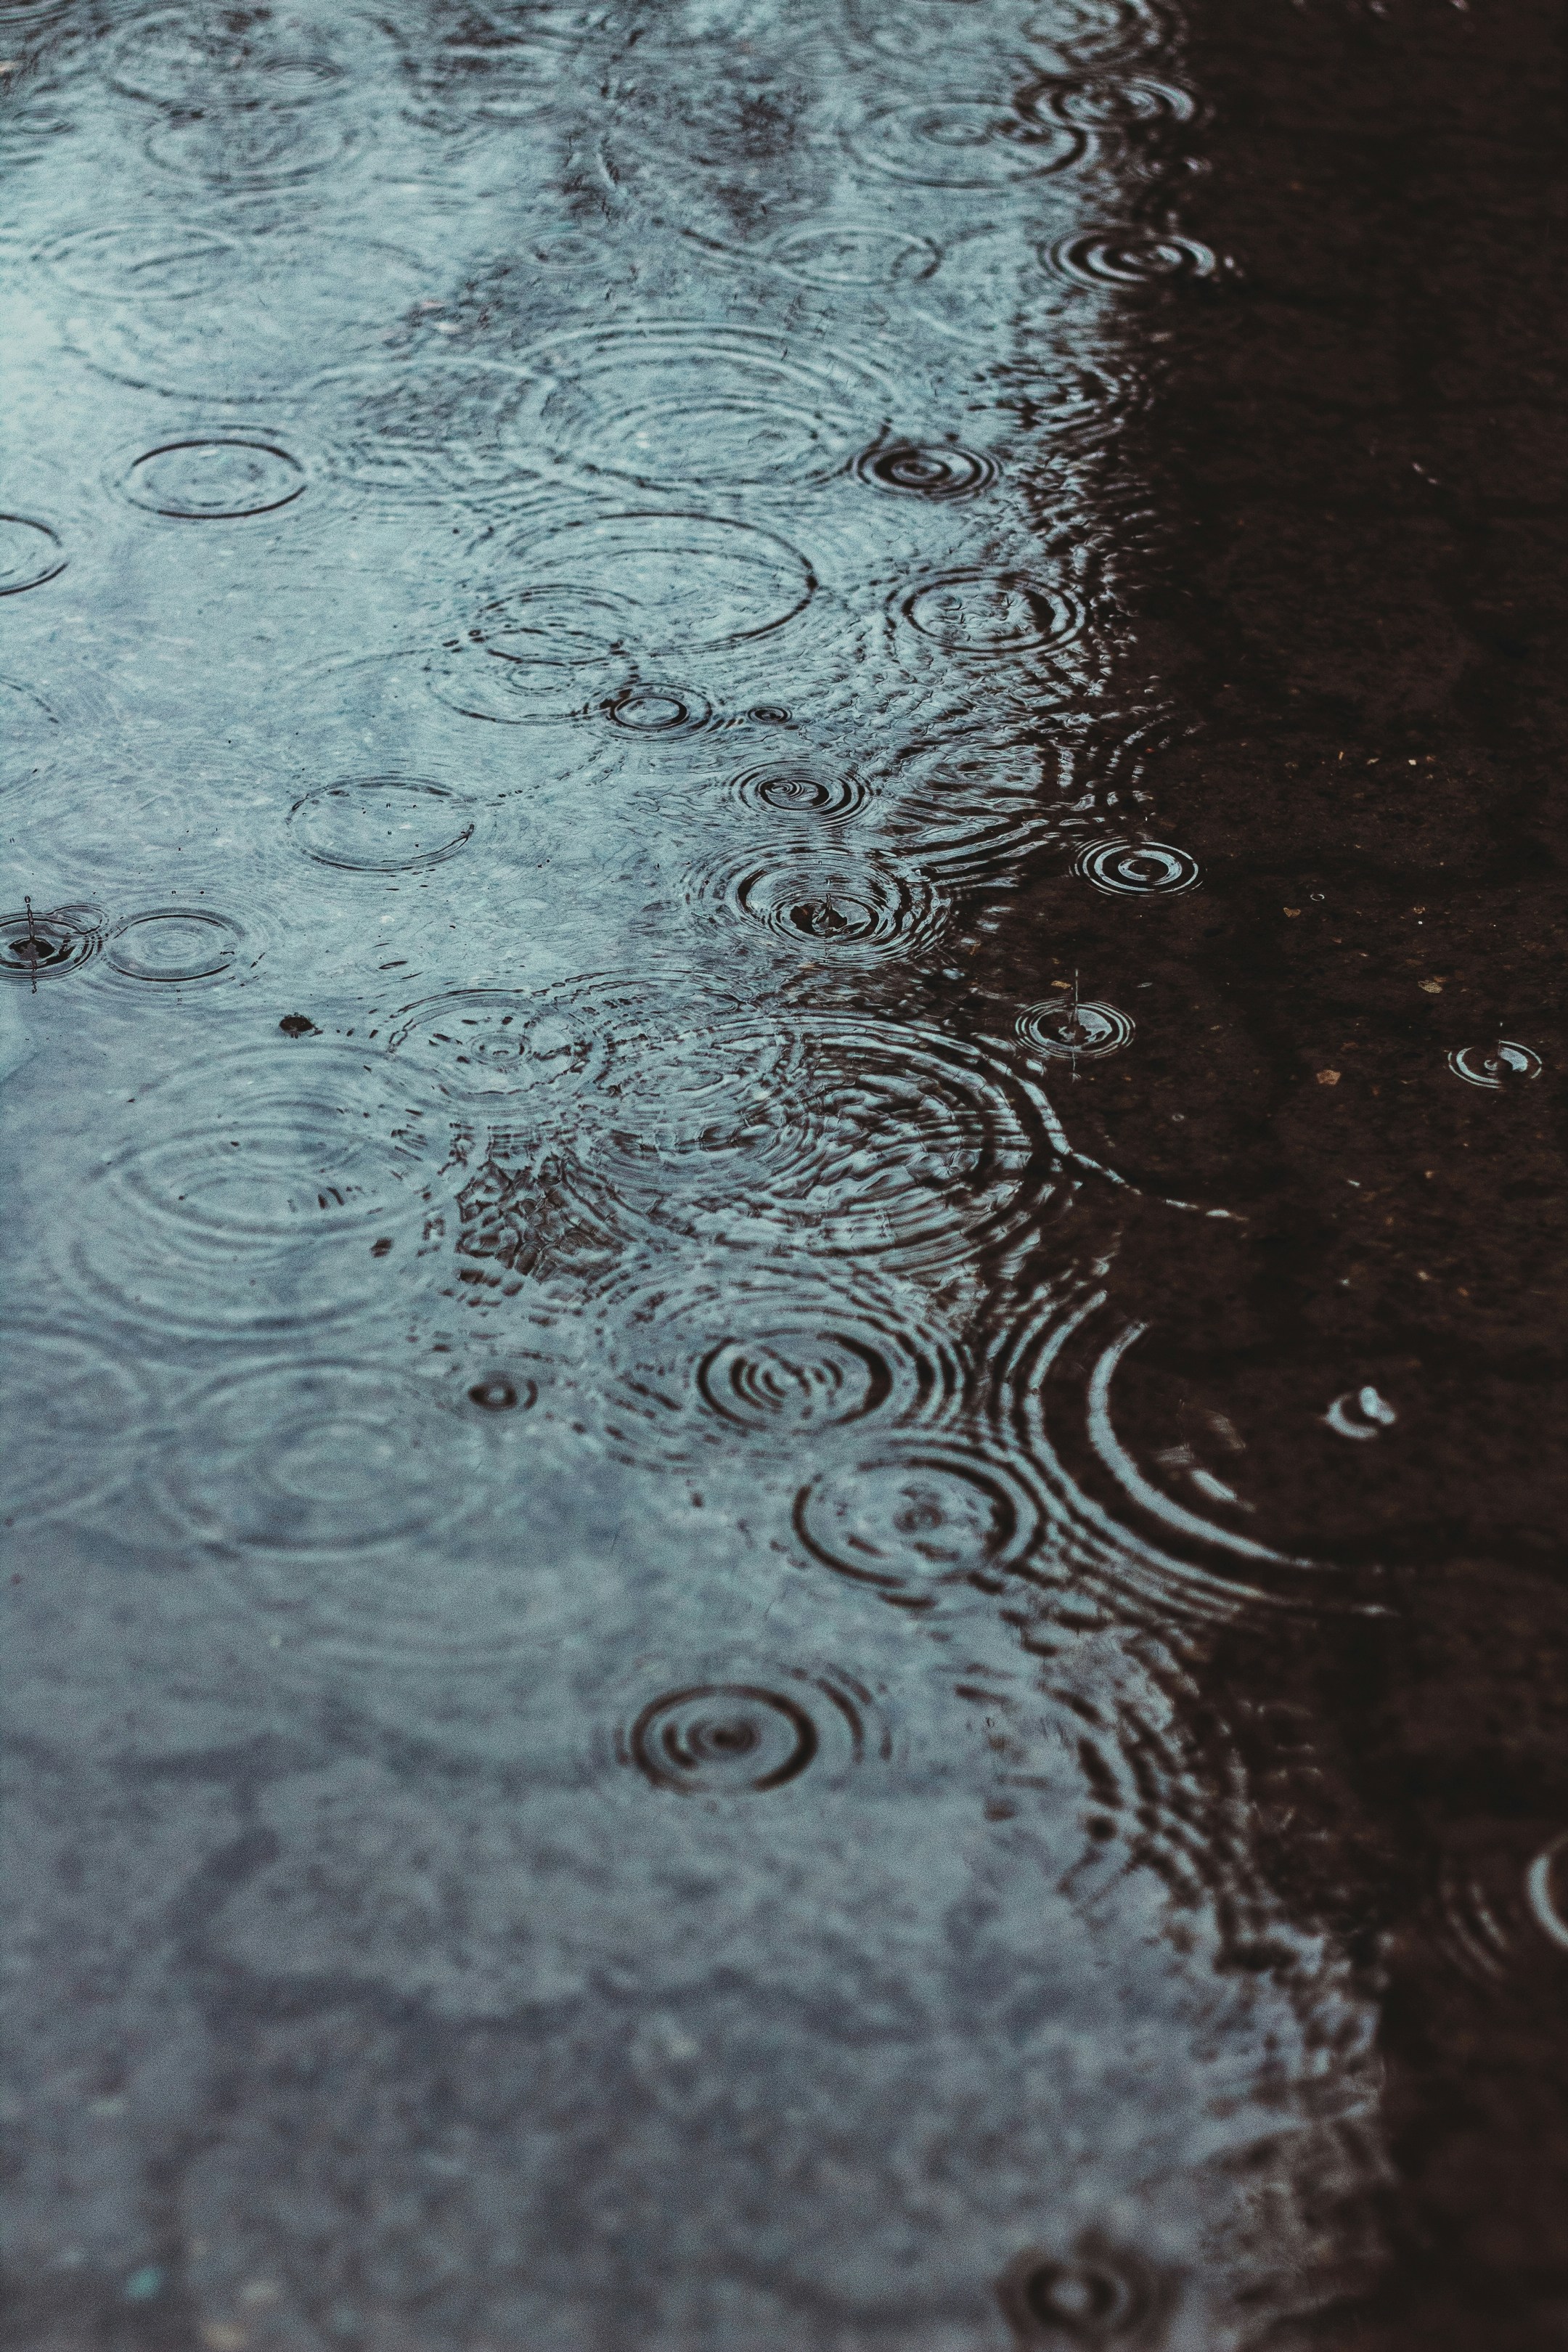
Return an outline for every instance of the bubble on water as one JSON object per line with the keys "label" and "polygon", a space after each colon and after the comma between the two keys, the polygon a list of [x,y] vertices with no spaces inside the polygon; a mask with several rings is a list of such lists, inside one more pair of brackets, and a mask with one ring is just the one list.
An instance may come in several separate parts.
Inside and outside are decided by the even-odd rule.
{"label": "bubble on water", "polygon": [[701,977],[656,979],[630,973],[593,975],[532,992],[479,989],[447,992],[396,1013],[386,1035],[386,1051],[458,1103],[532,1095],[531,1108],[544,1117],[549,1097],[560,1098],[569,1118],[580,1093],[611,1091],[625,1081],[626,1068],[656,1049],[669,1049],[686,1036],[707,1037],[737,1009],[734,997]]}
{"label": "bubble on water", "polygon": [[238,923],[221,913],[184,905],[150,909],[121,919],[108,935],[105,960],[121,975],[137,981],[180,984],[216,979],[234,969],[247,934]]}
{"label": "bubble on water", "polygon": [[858,456],[853,467],[858,478],[892,492],[937,499],[965,498],[993,486],[1000,470],[994,457],[966,449],[955,444],[896,442],[880,444]]}
{"label": "bubble on water", "polygon": [[601,704],[602,714],[610,723],[634,735],[660,736],[675,733],[690,733],[708,725],[714,714],[710,701],[695,689],[664,681],[638,680],[623,688]]}
{"label": "bubble on water", "polygon": [[991,662],[1057,650],[1071,643],[1082,630],[1085,614],[1077,594],[1064,585],[1016,572],[966,569],[940,573],[897,593],[889,609],[921,636],[945,653],[963,660]]}
{"label": "bubble on water", "polygon": [[843,226],[788,229],[763,250],[772,266],[813,285],[865,289],[918,283],[931,277],[942,261],[941,248],[924,237],[882,226]]}
{"label": "bubble on water", "polygon": [[1060,171],[1073,164],[1083,152],[1083,136],[1066,123],[1026,118],[1009,99],[957,93],[935,99],[907,100],[874,111],[855,128],[852,142],[861,162],[904,181],[952,190],[994,191],[1025,178]]}
{"label": "bubble on water", "polygon": [[[505,572],[511,583],[502,603],[492,604],[485,642],[495,644],[510,617],[518,659],[525,665],[586,664],[618,654],[665,657],[735,646],[776,632],[805,609],[818,584],[807,559],[782,538],[755,525],[690,513],[652,510],[582,516],[520,541],[505,551]],[[500,551],[486,550],[493,569]]]}
{"label": "bubble on water", "polygon": [[291,840],[311,860],[343,870],[378,875],[425,869],[458,855],[473,839],[477,819],[470,801],[449,787],[426,780],[396,776],[353,777],[322,785],[295,803],[288,820]]}
{"label": "bubble on water", "polygon": [[1027,111],[1043,114],[1086,131],[1114,130],[1161,121],[1187,122],[1196,111],[1193,93],[1179,86],[1142,76],[1124,79],[1104,78],[1048,81],[1032,89],[1025,105]]}
{"label": "bubble on water", "polygon": [[285,450],[268,443],[228,437],[174,441],[139,456],[124,475],[123,488],[133,503],[161,516],[186,520],[235,520],[275,510],[300,498],[308,481],[304,467]]}
{"label": "bubble on water", "polygon": [[1047,1055],[1079,1060],[1107,1055],[1130,1043],[1135,1032],[1131,1018],[1112,1006],[1063,996],[1026,1008],[1017,1018],[1014,1032],[1021,1040]]}
{"label": "bubble on water", "polygon": [[724,794],[744,808],[760,813],[811,818],[837,818],[850,815],[865,804],[868,793],[860,777],[842,767],[791,761],[745,769],[725,781]]}
{"label": "bubble on water", "polygon": [[145,1378],[95,1330],[43,1324],[22,1313],[9,1318],[5,1349],[0,1351],[0,1409],[6,1433],[0,1475],[0,1516],[30,1522],[58,1511],[79,1511],[130,1477],[157,1423],[155,1402]]}
{"label": "bubble on water", "polygon": [[992,1591],[1029,1561],[1045,1531],[1045,1507],[1024,1464],[961,1439],[928,1440],[893,1441],[863,1457],[822,1470],[799,1488],[792,1517],[798,1539],[816,1560],[907,1604],[929,1605],[943,1584],[963,1580]]}
{"label": "bubble on water", "polygon": [[1447,1057],[1448,1068],[1471,1086],[1496,1090],[1540,1076],[1542,1066],[1541,1057],[1530,1047],[1509,1041],[1500,1041],[1491,1047],[1468,1046],[1453,1050]]}
{"label": "bubble on water", "polygon": [[694,902],[755,925],[812,960],[855,961],[916,954],[938,940],[952,912],[943,891],[917,870],[879,853],[779,842],[720,857],[696,869],[689,886]]}
{"label": "bubble on water", "polygon": [[577,331],[536,347],[523,357],[525,381],[508,429],[532,461],[545,448],[590,475],[606,475],[654,489],[718,488],[823,478],[839,469],[880,421],[891,399],[889,384],[869,364],[844,355],[798,359],[778,337],[756,331],[677,323]]}
{"label": "bubble on water", "polygon": [[598,1405],[598,1424],[612,1452],[656,1466],[700,1464],[719,1454],[786,1459],[826,1433],[873,1420],[880,1426],[945,1422],[958,1411],[967,1379],[961,1349],[935,1322],[919,1295],[879,1283],[860,1271],[837,1285],[770,1265],[714,1269],[675,1262],[612,1291],[599,1307],[595,1353],[611,1373]]}
{"label": "bubble on water", "polygon": [[1195,887],[1201,879],[1197,862],[1186,852],[1169,845],[1144,841],[1113,840],[1085,848],[1077,859],[1074,870],[1107,894],[1176,896]]}
{"label": "bubble on water", "polygon": [[1022,2347],[1151,2347],[1163,2339],[1173,2300],[1172,2283],[1133,2250],[1120,2246],[1096,2231],[1081,2236],[1071,2252],[1053,2255],[1034,2249],[1020,2254],[1009,2266],[997,2288],[1002,2309]]}
{"label": "bubble on water", "polygon": [[1066,1205],[1065,1143],[1044,1093],[1001,1055],[925,1026],[846,1014],[778,1013],[723,1019],[626,1059],[614,1099],[585,1102],[575,1148],[606,1217],[629,1234],[676,1234],[726,1249],[860,1258],[911,1269],[947,1268],[1037,1221],[1049,1204]]}
{"label": "bubble on water", "polygon": [[48,909],[32,908],[0,916],[0,974],[28,983],[78,968],[96,956],[101,944],[101,919],[96,907],[73,905]]}
{"label": "bubble on water", "polygon": [[173,174],[218,190],[280,187],[296,184],[341,163],[358,143],[353,122],[323,110],[285,109],[170,118],[153,131],[145,145],[150,161]]}
{"label": "bubble on water", "polygon": [[388,26],[379,19],[352,10],[310,17],[293,8],[263,7],[226,12],[163,8],[132,22],[108,53],[107,78],[122,93],[188,116],[261,108],[289,110],[335,95],[352,75],[360,78],[396,58]]}
{"label": "bubble on water", "polygon": [[68,560],[58,532],[47,523],[16,515],[0,514],[0,595],[18,593],[44,584],[62,572]]}
{"label": "bubble on water", "polygon": [[126,1117],[127,1137],[95,1172],[89,1205],[65,1239],[65,1276],[97,1316],[106,1312],[164,1339],[271,1337],[336,1326],[388,1296],[393,1277],[422,1247],[427,1197],[424,1148],[364,1055],[323,1038],[270,1034],[264,1042],[180,1068],[163,1081],[140,1088]]}
{"label": "bubble on water", "polygon": [[1218,265],[1214,250],[1198,241],[1173,234],[1153,235],[1133,229],[1078,232],[1040,251],[1044,267],[1075,283],[1094,288],[1112,287],[1134,290],[1212,276]]}
{"label": "bubble on water", "polygon": [[1398,1417],[1394,1408],[1384,1400],[1373,1385],[1368,1384],[1333,1399],[1324,1417],[1327,1424],[1340,1435],[1360,1441],[1370,1441],[1395,1423]]}

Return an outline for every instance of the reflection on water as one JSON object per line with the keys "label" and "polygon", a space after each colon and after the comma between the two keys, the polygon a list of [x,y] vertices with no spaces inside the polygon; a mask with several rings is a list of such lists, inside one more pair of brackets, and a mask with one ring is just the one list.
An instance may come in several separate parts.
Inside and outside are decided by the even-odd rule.
{"label": "reflection on water", "polygon": [[[1130,1230],[1179,1260],[1230,1207],[1212,1168],[1124,1167],[1079,1101],[1194,1015],[1153,926],[1213,896],[1146,782],[1175,701],[1129,616],[1148,530],[1117,454],[1184,311],[1230,264],[1181,225],[1177,163],[1203,113],[1171,12],[1112,0],[731,0],[247,10],[89,0],[5,17],[9,473],[0,525],[5,803],[16,900],[0,921],[12,1297],[5,1352],[22,1966],[15,2246],[34,2342],[363,2352],[1003,2352],[1006,2345],[1243,2348],[1366,2285],[1380,2260],[1374,2003],[1355,1936],[1298,1918],[1266,1864],[1246,1743],[1205,1696],[1205,1643],[1263,1622],[1376,1622],[1390,1604],[1375,1562],[1326,1558],[1260,1488],[1244,1403],[1171,1377],[1117,1269]],[[1568,1947],[1564,1832],[1543,1819],[1509,1845],[1458,1840],[1431,1902],[1459,1967],[1526,2000]],[[1361,1460],[1403,1428],[1397,1378],[1336,1362],[1288,1410]],[[1126,924],[1102,971],[1046,972],[1017,909],[1048,886],[1054,921]],[[1506,1091],[1542,1071],[1532,1047],[1480,1038],[1448,1055],[1468,1087]]]}

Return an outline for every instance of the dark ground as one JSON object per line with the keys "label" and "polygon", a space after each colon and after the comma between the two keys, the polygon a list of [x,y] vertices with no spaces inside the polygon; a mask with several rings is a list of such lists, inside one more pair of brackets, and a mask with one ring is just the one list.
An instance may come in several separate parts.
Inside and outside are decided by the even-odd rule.
{"label": "dark ground", "polygon": [[[1454,1965],[1453,1884],[1505,1887],[1568,1815],[1568,1604],[1560,1557],[1564,1496],[1563,838],[1568,714],[1561,646],[1568,583],[1562,520],[1564,384],[1563,13],[1550,5],[1268,7],[1202,0],[1191,13],[1191,76],[1214,110],[1191,143],[1207,165],[1183,191],[1182,227],[1237,258],[1236,276],[1168,298],[1169,371],[1125,478],[1155,484],[1164,670],[1194,730],[1150,766],[1155,834],[1192,848],[1209,887],[1149,910],[1135,929],[1166,1012],[1136,1089],[1113,1061],[1079,1079],[1106,1160],[1137,1181],[1246,1206],[1247,1223],[1190,1225],[1174,1263],[1163,1225],[1121,1266],[1147,1316],[1147,1411],[1217,1400],[1269,1462],[1269,1510],[1323,1558],[1384,1565],[1388,1617],[1243,1635],[1213,1656],[1212,1704],[1248,1748],[1269,1825],[1274,1882],[1301,1916],[1348,1937],[1381,1973],[1394,2268],[1372,2303],[1321,2323],[1336,2352],[1519,2352],[1568,2342],[1568,2089],[1562,2032],[1568,1956],[1537,1943],[1472,1979]],[[1269,1401],[1283,1369],[1363,1360],[1402,1408],[1396,1444],[1358,1449],[1291,1429]],[[1042,976],[1080,963],[1116,1002],[1122,908],[1077,899],[1071,934],[1041,925]],[[1540,1082],[1485,1092],[1455,1081],[1447,1052],[1496,1034],[1530,1041],[1546,1064]]]}

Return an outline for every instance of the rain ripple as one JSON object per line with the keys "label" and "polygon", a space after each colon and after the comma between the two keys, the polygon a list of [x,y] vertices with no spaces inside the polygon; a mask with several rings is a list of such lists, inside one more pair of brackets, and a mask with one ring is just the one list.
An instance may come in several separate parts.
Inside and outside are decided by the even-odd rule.
{"label": "rain ripple", "polygon": [[820,1471],[798,1490],[792,1517],[798,1540],[814,1559],[846,1577],[877,1588],[885,1598],[905,1606],[930,1607],[943,1585],[960,1581],[992,1593],[1031,1560],[1047,1527],[1045,1499],[1023,1462],[978,1443],[958,1439],[895,1441],[862,1457]]}
{"label": "rain ripple", "polygon": [[795,1672],[779,1677],[779,1685],[742,1680],[707,1682],[674,1688],[652,1698],[616,1734],[616,1755],[657,1789],[682,1795],[710,1798],[760,1794],[780,1789],[809,1771],[816,1784],[862,1762],[869,1753],[886,1758],[891,1744],[869,1689],[847,1675]]}
{"label": "rain ripple", "polygon": [[892,392],[879,370],[843,352],[801,360],[778,337],[756,331],[673,322],[584,331],[536,347],[523,357],[526,383],[509,420],[508,433],[522,452],[552,451],[589,476],[605,475],[655,489],[755,488],[822,479],[841,469],[885,415]]}
{"label": "rain ripple", "polygon": [[939,886],[914,869],[879,853],[780,842],[722,856],[697,869],[689,887],[693,901],[763,929],[771,938],[815,959],[855,961],[918,954],[939,940],[950,914],[948,903]]}
{"label": "rain ripple", "polygon": [[870,448],[855,460],[854,471],[859,478],[887,491],[932,499],[967,498],[993,486],[1000,471],[994,457],[966,449],[955,444],[894,442]]}
{"label": "rain ripple", "polygon": [[0,973],[35,984],[39,977],[74,970],[93,958],[101,947],[101,919],[97,908],[86,905],[63,907],[46,911],[27,908],[0,917]]}
{"label": "rain ripple", "polygon": [[1154,289],[1172,283],[1212,276],[1219,264],[1213,250],[1199,241],[1173,234],[1153,235],[1132,230],[1106,229],[1076,233],[1042,250],[1041,258],[1047,268],[1072,282],[1088,288]]}
{"label": "rain ripple", "polygon": [[0,595],[19,593],[47,583],[63,570],[68,560],[57,531],[47,523],[16,515],[0,515]]}
{"label": "rain ripple", "polygon": [[378,875],[425,869],[458,855],[473,839],[476,819],[470,802],[448,787],[430,781],[395,776],[351,778],[321,786],[294,803],[289,818],[289,834],[304,855],[318,863],[351,872]]}
{"label": "rain ripple", "polygon": [[1037,1223],[1049,1206],[1065,1206],[1074,1188],[1064,1177],[1065,1141],[1043,1090],[1004,1055],[923,1025],[837,1013],[723,1019],[629,1063],[616,1099],[600,1108],[589,1102],[574,1149],[606,1221],[640,1239],[671,1233],[728,1248],[773,1253],[810,1245],[821,1257],[861,1257],[904,1268],[942,1270]]}
{"label": "rain ripple", "polygon": [[286,507],[302,494],[308,481],[305,468],[289,452],[268,443],[228,436],[171,442],[137,457],[123,477],[123,488],[130,500],[155,514],[172,519],[216,520],[244,519]]}
{"label": "rain ripple", "polygon": [[339,1324],[387,1297],[392,1272],[423,1246],[426,1197],[419,1144],[403,1139],[401,1117],[364,1055],[308,1036],[288,1042],[276,1038],[184,1067],[132,1098],[132,1135],[96,1171],[90,1205],[65,1240],[65,1277],[91,1314],[110,1316],[173,1340],[280,1337]]}
{"label": "rain ripple", "polygon": [[1068,124],[1026,118],[1010,100],[987,95],[953,93],[936,100],[910,100],[876,110],[856,128],[852,142],[859,159],[875,169],[903,181],[951,191],[992,192],[1022,179],[1062,171],[1078,161],[1083,151],[1082,135]]}
{"label": "rain ripple", "polygon": [[599,1412],[605,1442],[626,1458],[659,1466],[697,1465],[727,1449],[742,1457],[788,1457],[827,1433],[874,1421],[880,1426],[942,1423],[959,1411],[969,1378],[961,1350],[915,1297],[858,1276],[838,1286],[805,1279],[793,1268],[685,1268],[678,1261],[612,1292],[599,1308],[595,1353],[611,1375]]}
{"label": "rain ripple", "polygon": [[166,984],[188,984],[219,978],[235,966],[247,934],[237,921],[216,911],[182,905],[151,909],[124,918],[115,925],[107,940],[106,961],[120,975],[130,980]]}

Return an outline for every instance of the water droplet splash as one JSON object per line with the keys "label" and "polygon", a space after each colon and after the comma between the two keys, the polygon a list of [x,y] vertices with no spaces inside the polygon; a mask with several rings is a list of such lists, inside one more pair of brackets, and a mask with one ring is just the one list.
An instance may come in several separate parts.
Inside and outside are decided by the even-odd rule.
{"label": "water droplet splash", "polygon": [[1032,1006],[1018,1015],[1014,1033],[1025,1043],[1050,1056],[1078,1059],[1096,1058],[1116,1052],[1130,1043],[1135,1032],[1132,1019],[1110,1005],[1064,997]]}
{"label": "water droplet splash", "polygon": [[1540,1056],[1530,1047],[1509,1041],[1500,1041],[1493,1047],[1467,1046],[1451,1051],[1447,1058],[1449,1069],[1470,1086],[1495,1090],[1539,1076],[1543,1066]]}
{"label": "water droplet splash", "polygon": [[695,900],[762,929],[774,940],[816,959],[846,961],[911,955],[935,943],[950,914],[943,892],[929,879],[880,853],[782,845],[730,855],[700,870],[693,884]]}
{"label": "water droplet splash", "polygon": [[1123,896],[1143,895],[1174,897],[1198,886],[1201,877],[1197,862],[1186,852],[1167,844],[1126,840],[1103,842],[1082,851],[1076,862],[1075,870],[1107,894]]}
{"label": "water droplet splash", "polygon": [[1341,1435],[1362,1442],[1371,1441],[1396,1423],[1398,1414],[1373,1385],[1368,1384],[1333,1399],[1324,1417],[1329,1427]]}
{"label": "water droplet splash", "polygon": [[921,636],[958,659],[990,663],[1057,649],[1071,643],[1083,628],[1084,614],[1078,597],[1065,586],[1016,572],[967,570],[942,573],[898,595],[895,612]]}
{"label": "water droplet splash", "polygon": [[857,125],[851,136],[857,155],[872,168],[906,182],[952,191],[993,192],[1022,179],[1061,172],[1077,162],[1084,151],[1081,134],[1067,123],[1024,116],[1009,100],[981,94],[952,94],[934,100],[910,100],[876,110]]}
{"label": "water droplet splash", "polygon": [[715,1273],[677,1263],[662,1274],[615,1289],[598,1311],[596,1350],[610,1374],[600,1406],[602,1432],[613,1451],[656,1465],[700,1463],[721,1454],[788,1459],[826,1433],[870,1421],[885,1425],[942,1423],[954,1415],[965,1391],[967,1373],[958,1345],[939,1326],[917,1290],[905,1293],[858,1275],[839,1286],[806,1280],[795,1268],[757,1265]]}
{"label": "water droplet splash", "polygon": [[43,912],[30,907],[0,918],[0,973],[32,982],[40,977],[74,970],[95,957],[102,942],[99,911],[91,907],[68,906]]}

